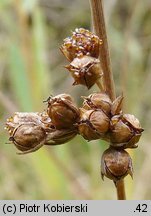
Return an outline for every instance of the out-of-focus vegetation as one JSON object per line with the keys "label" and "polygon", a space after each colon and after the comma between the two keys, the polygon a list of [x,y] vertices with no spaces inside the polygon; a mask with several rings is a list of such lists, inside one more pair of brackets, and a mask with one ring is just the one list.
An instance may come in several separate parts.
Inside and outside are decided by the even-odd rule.
{"label": "out-of-focus vegetation", "polygon": [[[101,155],[108,145],[101,141],[95,141],[87,143],[85,140],[78,136],[71,142],[61,146],[49,147],[45,147],[34,153],[22,156],[16,155],[16,148],[12,145],[5,145],[8,140],[8,136],[6,131],[4,131],[4,126],[6,119],[16,111],[42,111],[45,107],[42,101],[47,98],[50,94],[69,93],[73,96],[79,105],[82,101],[80,96],[89,94],[97,90],[97,86],[88,91],[82,86],[72,87],[72,79],[63,67],[66,63],[65,59],[59,51],[59,46],[64,38],[68,36],[76,27],[82,27],[90,29],[91,18],[90,14],[89,1],[72,0],[1,0],[0,3],[0,145],[0,199],[116,199],[116,194],[113,183],[107,179],[103,182],[100,177],[100,161]],[[107,29],[114,75],[116,85],[117,95],[123,92],[125,99],[124,108],[126,112],[134,114],[139,118],[145,131],[139,143],[139,148],[130,152],[133,159],[134,169],[134,181],[126,176],[126,190],[128,199],[151,199],[151,142],[151,50],[151,0],[127,0],[123,1],[117,0],[105,0],[105,14],[107,25]]]}

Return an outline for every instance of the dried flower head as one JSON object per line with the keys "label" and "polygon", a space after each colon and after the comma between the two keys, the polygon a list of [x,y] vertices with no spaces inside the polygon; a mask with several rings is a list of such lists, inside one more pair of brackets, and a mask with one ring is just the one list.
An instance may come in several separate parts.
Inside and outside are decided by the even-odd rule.
{"label": "dried flower head", "polygon": [[71,65],[66,66],[66,67],[69,71],[74,79],[74,81],[73,85],[77,85],[79,84],[87,86],[88,89],[91,88],[102,75],[100,64],[100,62],[98,59],[88,56],[83,56],[79,58],[75,58],[70,64]]}
{"label": "dried flower head", "polygon": [[124,148],[136,148],[137,146],[136,144],[139,140],[143,131],[143,130],[140,125],[139,121],[134,115],[128,114],[124,114],[122,115],[117,115],[113,116],[110,122],[110,137],[111,145],[117,148],[121,147]]}
{"label": "dried flower head", "polygon": [[77,108],[70,95],[66,94],[61,94],[54,97],[51,97],[47,99],[48,105],[47,112],[50,118],[53,125],[58,129],[74,128],[76,123],[79,118],[79,109]]}
{"label": "dried flower head", "polygon": [[123,178],[129,174],[132,178],[133,174],[132,160],[129,154],[124,150],[118,150],[110,147],[110,148],[105,151],[102,156],[101,163],[101,174],[103,179],[104,177],[104,175],[108,178],[114,181],[115,182]]}
{"label": "dried flower head", "polygon": [[110,98],[109,97],[106,93],[101,92],[99,93],[94,93],[88,96],[89,97],[84,97],[84,99],[83,108],[88,110],[93,109],[100,109],[108,115],[109,115],[111,111],[111,107],[112,103]]}
{"label": "dried flower head", "polygon": [[74,58],[83,56],[84,55],[90,56],[96,58],[98,58],[99,54],[100,46],[102,44],[102,40],[100,40],[98,36],[95,35],[91,32],[82,28],[77,28],[73,33],[72,31],[72,36],[65,39],[64,42],[64,43],[60,48],[62,52],[65,56],[70,62],[73,61]]}
{"label": "dried flower head", "polygon": [[107,134],[109,127],[109,119],[105,113],[103,111],[99,110],[86,110],[81,108],[80,110],[81,116],[79,124],[78,123],[79,132],[84,138],[90,141],[90,140],[101,139],[99,138],[107,140]]}

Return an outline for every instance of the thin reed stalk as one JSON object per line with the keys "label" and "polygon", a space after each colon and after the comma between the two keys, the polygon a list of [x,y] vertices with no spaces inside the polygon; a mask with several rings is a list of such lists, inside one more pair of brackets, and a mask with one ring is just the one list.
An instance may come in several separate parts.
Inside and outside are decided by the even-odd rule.
{"label": "thin reed stalk", "polygon": [[[104,84],[105,86],[106,91],[109,95],[112,101],[116,98],[115,89],[112,71],[111,68],[110,54],[109,51],[107,38],[106,29],[104,17],[103,7],[102,0],[90,0],[91,10],[92,15],[93,23],[94,30],[97,36],[101,39],[102,39],[103,43],[101,46],[100,53],[100,60],[103,73]],[[126,198],[125,191],[124,180],[121,180],[116,182],[117,198],[117,199],[121,200],[125,200]],[[99,89],[102,90],[102,88]]]}

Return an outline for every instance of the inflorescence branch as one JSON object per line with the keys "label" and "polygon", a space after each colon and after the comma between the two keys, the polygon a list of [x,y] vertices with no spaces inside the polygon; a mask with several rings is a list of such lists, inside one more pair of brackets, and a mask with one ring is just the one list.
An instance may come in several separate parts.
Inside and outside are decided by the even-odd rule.
{"label": "inflorescence branch", "polygon": [[[126,150],[128,148],[136,148],[139,140],[143,131],[138,120],[134,115],[128,114],[123,114],[122,107],[123,96],[115,97],[113,89],[109,91],[113,86],[111,72],[110,75],[110,83],[109,87],[106,79],[109,71],[105,71],[101,61],[104,61],[105,57],[101,58],[103,52],[104,54],[104,46],[106,43],[106,37],[100,38],[91,32],[82,28],[80,28],[73,31],[71,37],[65,38],[63,45],[59,48],[67,59],[69,63],[66,67],[74,80],[73,85],[84,85],[89,89],[95,84],[100,86],[100,92],[93,93],[86,97],[83,97],[84,101],[82,107],[78,108],[71,96],[67,94],[60,94],[56,96],[50,96],[46,101],[47,107],[47,111],[27,113],[16,112],[13,117],[8,118],[6,124],[6,129],[8,130],[10,137],[9,139],[15,146],[19,150],[19,154],[26,154],[36,151],[45,145],[59,145],[64,144],[73,139],[78,133],[85,139],[89,141],[100,139],[107,141],[109,145],[108,149],[103,153],[101,161],[101,175],[103,179],[105,176],[114,181],[116,187],[123,187],[122,183],[122,179],[129,174],[133,176],[132,160],[129,154]],[[105,88],[99,81],[100,78],[105,81]],[[119,193],[117,198],[121,199],[125,196]]]}

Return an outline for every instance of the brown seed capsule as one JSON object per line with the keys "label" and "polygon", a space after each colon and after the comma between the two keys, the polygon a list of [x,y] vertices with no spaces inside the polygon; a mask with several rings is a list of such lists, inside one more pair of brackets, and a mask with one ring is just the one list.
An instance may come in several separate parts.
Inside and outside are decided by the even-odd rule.
{"label": "brown seed capsule", "polygon": [[74,58],[74,60],[70,63],[71,64],[65,67],[70,71],[70,72],[75,81],[74,81],[73,85],[77,85],[79,84],[87,86],[88,89],[92,87],[101,76],[102,74],[101,69],[100,62],[98,59],[88,56],[81,56],[83,57]]}
{"label": "brown seed capsule", "polygon": [[82,28],[78,28],[80,29],[75,29],[75,30],[72,34],[72,36],[67,38],[64,40],[64,44],[60,47],[60,49],[65,56],[70,62],[73,61],[74,58],[83,56],[84,55],[90,56],[96,58],[98,58],[99,54],[100,46],[102,44],[102,40],[101,40],[95,35],[89,31]]}
{"label": "brown seed capsule", "polygon": [[48,107],[47,112],[49,116],[51,119],[52,124],[57,128],[55,129],[61,129],[72,128],[76,127],[74,125],[77,121],[79,117],[79,111],[75,104],[74,103],[70,95],[65,94],[61,94],[55,97],[50,97],[48,100]]}
{"label": "brown seed capsule", "polygon": [[26,123],[24,124],[29,123],[33,123],[37,125],[40,125],[44,127],[50,127],[52,125],[51,120],[47,114],[46,112],[41,112],[43,113],[37,112],[28,112],[30,113],[24,112],[15,112],[14,116],[7,119],[5,130],[6,129],[9,133],[11,137],[13,133],[16,128],[20,125]]}
{"label": "brown seed capsule", "polygon": [[129,114],[125,114],[123,115],[117,115],[113,116],[110,122],[110,137],[111,145],[118,148],[136,148],[137,146],[136,144],[139,140],[143,131],[143,130],[140,125],[139,120],[133,115]]}
{"label": "brown seed capsule", "polygon": [[18,149],[24,153],[28,153],[33,152],[37,150],[43,146],[45,142],[46,134],[45,130],[39,125],[37,125],[34,123],[25,123],[21,124],[14,130],[12,136],[8,139],[13,142],[17,148]]}
{"label": "brown seed capsule", "polygon": [[110,114],[111,110],[111,105],[112,103],[109,97],[106,93],[94,93],[88,96],[89,97],[84,97],[84,99],[83,108],[87,110],[94,109],[100,109],[108,115]]}
{"label": "brown seed capsule", "polygon": [[6,128],[11,136],[12,135],[15,128],[21,124],[23,123],[27,123],[31,122],[33,123],[40,124],[41,122],[41,118],[39,113],[31,113],[33,112],[29,113],[23,112],[24,113],[20,112],[15,112],[14,116],[7,119],[6,126],[5,130]]}
{"label": "brown seed capsule", "polygon": [[73,129],[59,129],[61,130],[53,129],[55,130],[50,130],[47,134],[45,145],[58,145],[63,144],[69,141],[75,137],[78,133],[78,131]]}
{"label": "brown seed capsule", "polygon": [[24,154],[32,152],[37,150],[44,145],[44,143],[46,136],[47,131],[48,129],[49,131],[52,126],[51,120],[48,115],[44,112],[40,113],[36,113],[30,112],[32,113],[20,112],[16,112],[13,117],[7,119],[6,126],[5,130],[6,129],[7,129],[10,135],[10,136],[9,140],[13,142],[18,149]]}
{"label": "brown seed capsule", "polygon": [[107,139],[107,134],[109,127],[109,119],[103,111],[99,110],[87,110],[80,108],[81,116],[80,121],[78,126],[79,132],[84,138],[90,141],[91,140],[100,139]]}
{"label": "brown seed capsule", "polygon": [[[51,120],[46,112],[38,113],[22,113],[16,112],[15,115],[7,120],[6,127],[10,134],[10,136],[9,140],[13,142],[17,148],[22,152],[18,153],[19,154],[25,154],[36,151],[44,145],[59,145],[67,142],[76,136],[78,132],[77,128],[63,129],[59,130],[55,128],[56,127],[52,124]],[[70,100],[70,98],[66,97]]]}
{"label": "brown seed capsule", "polygon": [[110,147],[110,148],[105,151],[102,156],[101,163],[101,174],[103,179],[104,177],[104,175],[108,178],[114,181],[115,182],[123,178],[129,174],[132,178],[133,177],[133,173],[132,160],[129,154],[124,150],[118,150]]}

